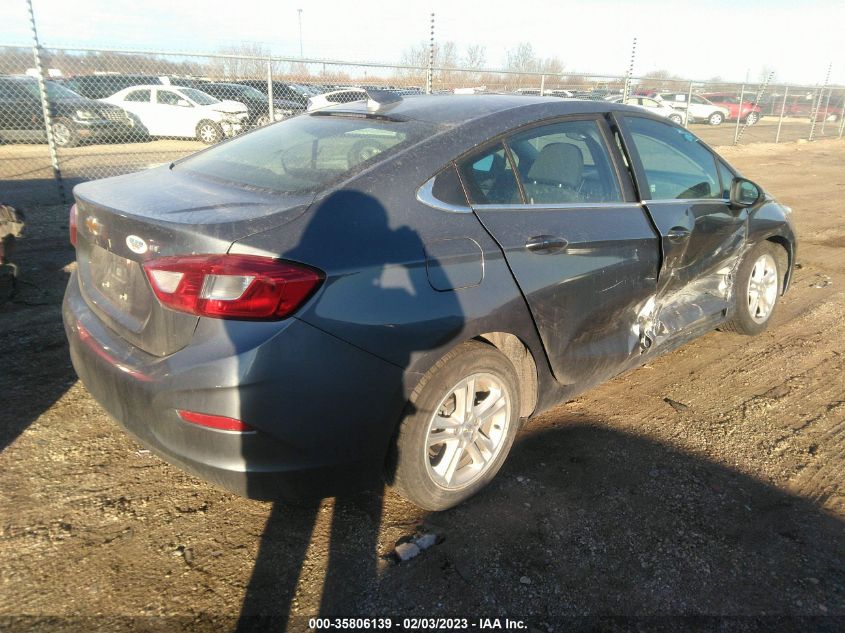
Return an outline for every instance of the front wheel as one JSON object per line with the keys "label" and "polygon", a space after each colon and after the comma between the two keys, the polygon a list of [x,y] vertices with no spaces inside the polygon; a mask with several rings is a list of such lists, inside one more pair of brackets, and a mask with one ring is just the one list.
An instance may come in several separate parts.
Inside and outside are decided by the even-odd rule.
{"label": "front wheel", "polygon": [[427,510],[445,510],[472,496],[489,483],[500,469],[508,454],[519,426],[520,405],[517,374],[510,360],[492,346],[476,341],[470,341],[453,350],[442,359],[423,377],[411,396],[406,414],[400,426],[390,460],[388,478],[392,487],[409,500]]}
{"label": "front wheel", "polygon": [[204,120],[199,123],[196,129],[196,138],[203,143],[209,145],[214,144],[223,139],[224,135],[222,129],[218,124],[211,121]]}
{"label": "front wheel", "polygon": [[53,139],[56,146],[63,148],[69,148],[74,147],[79,144],[80,140],[77,130],[73,123],[65,119],[59,119],[55,120],[52,126]]}
{"label": "front wheel", "polygon": [[668,117],[670,121],[680,125],[683,121],[682,116],[678,114],[673,114]]}
{"label": "front wheel", "polygon": [[254,124],[256,128],[265,126],[270,123],[270,118],[268,114],[264,114],[257,117]]}
{"label": "front wheel", "polygon": [[715,126],[720,125],[724,120],[724,115],[720,112],[713,112],[708,118],[708,124]]}
{"label": "front wheel", "polygon": [[734,289],[734,314],[731,320],[725,323],[721,329],[747,335],[756,335],[766,329],[776,309],[778,297],[782,294],[784,274],[786,269],[786,254],[782,248],[770,242],[764,242],[757,245],[747,253],[737,271]]}
{"label": "front wheel", "polygon": [[759,114],[755,112],[751,112],[746,115],[745,124],[750,126],[756,124],[759,119]]}

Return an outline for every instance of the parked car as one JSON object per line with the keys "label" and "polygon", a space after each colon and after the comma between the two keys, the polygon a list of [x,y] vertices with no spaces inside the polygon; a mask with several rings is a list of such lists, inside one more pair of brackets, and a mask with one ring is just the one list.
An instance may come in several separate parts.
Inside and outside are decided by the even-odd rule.
{"label": "parked car", "polygon": [[151,137],[193,137],[206,144],[212,144],[241,132],[247,123],[248,111],[244,104],[229,100],[221,101],[201,91],[191,88],[167,86],[147,85],[127,88],[102,101],[122,107],[137,116]]}
{"label": "parked car", "polygon": [[[132,136],[136,131],[135,122],[120,108],[88,99],[52,81],[45,81],[52,124],[52,131],[55,144],[59,147],[73,147],[83,142],[107,139],[122,139]],[[45,142],[47,137],[38,81],[31,77],[0,76],[0,140],[11,142]]]}
{"label": "parked car", "polygon": [[[273,98],[281,99],[299,104],[304,110],[307,106],[307,100],[316,93],[304,85],[272,80]],[[233,83],[236,83],[251,86],[266,96],[268,93],[268,85],[266,80],[240,80]]]}
{"label": "parked car", "polygon": [[843,111],[843,103],[841,98],[833,98],[829,103],[825,97],[818,103],[818,95],[810,92],[805,94],[787,95],[785,108],[783,104],[784,98],[780,96],[776,103],[776,111],[779,115],[780,111],[778,108],[784,107],[785,116],[798,117],[812,119],[814,111],[816,122],[826,121],[833,122],[839,120]]}
{"label": "parked car", "polygon": [[99,74],[95,75],[83,75],[66,78],[61,80],[62,84],[69,89],[90,99],[104,99],[128,87],[139,85],[161,85],[165,83],[160,76],[127,74]]}
{"label": "parked car", "polygon": [[307,104],[308,111],[320,109],[341,103],[348,103],[356,101],[367,100],[368,96],[366,91],[360,88],[350,87],[345,87],[333,91],[309,97]]}
{"label": "parked car", "polygon": [[[657,115],[665,117],[678,124],[683,124],[686,117],[686,110],[678,109],[671,107],[667,102],[658,100],[648,97],[636,95],[637,96],[629,96],[625,101],[626,105],[636,106],[646,108]],[[623,96],[612,96],[606,100],[613,103],[623,103]]]}
{"label": "parked car", "polygon": [[378,475],[413,502],[432,511],[450,507],[477,492],[497,474],[523,421],[622,371],[639,366],[717,327],[753,335],[766,329],[791,278],[796,246],[789,210],[740,174],[692,133],[642,109],[615,103],[493,95],[409,97],[382,105],[347,103],[284,120],[157,169],[77,185],[69,224],[78,262],[65,294],[63,313],[73,365],[91,395],[127,430],[159,455],[220,485],[253,498],[330,493],[371,482]]}
{"label": "parked car", "polygon": [[[231,83],[207,83],[202,85],[202,91],[218,99],[235,101],[243,104],[247,107],[248,115],[248,126],[253,127],[260,127],[271,123],[267,95],[248,85]],[[290,116],[300,113],[304,110],[299,103],[273,97],[274,107],[273,120],[278,121]]]}
{"label": "parked car", "polygon": [[[696,94],[689,96],[688,93],[676,93],[665,92],[661,93],[652,93],[646,96],[653,98],[661,97],[659,98],[666,102],[672,107],[677,109],[686,111],[690,123],[697,122],[705,122],[711,125],[720,125],[728,118],[729,112],[727,108],[712,103],[704,97]],[[688,96],[691,100],[687,102]]]}
{"label": "parked car", "polygon": [[763,115],[761,106],[750,101],[744,100],[740,103],[740,97],[734,94],[733,93],[705,93],[702,96],[712,103],[728,110],[728,119],[734,121],[738,118],[748,125],[755,125]]}

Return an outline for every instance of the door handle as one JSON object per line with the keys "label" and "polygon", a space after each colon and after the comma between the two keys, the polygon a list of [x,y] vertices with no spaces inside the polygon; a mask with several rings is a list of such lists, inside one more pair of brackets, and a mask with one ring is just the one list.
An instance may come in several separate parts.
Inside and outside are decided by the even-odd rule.
{"label": "door handle", "polygon": [[691,231],[684,227],[674,227],[667,232],[667,236],[670,241],[680,241],[689,238]]}
{"label": "door handle", "polygon": [[533,252],[552,253],[564,249],[568,246],[568,240],[561,237],[548,235],[542,235],[529,238],[524,247]]}

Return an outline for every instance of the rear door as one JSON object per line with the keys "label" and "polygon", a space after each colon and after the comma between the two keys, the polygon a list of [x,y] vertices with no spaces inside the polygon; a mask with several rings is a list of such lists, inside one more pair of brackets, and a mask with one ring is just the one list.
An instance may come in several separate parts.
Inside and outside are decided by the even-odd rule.
{"label": "rear door", "polygon": [[461,162],[461,171],[474,211],[501,248],[528,304],[557,379],[566,384],[582,383],[615,373],[639,348],[638,314],[655,289],[659,252],[656,235],[643,208],[634,201],[631,183],[617,161],[606,124],[600,116],[580,116],[533,127],[487,147]]}
{"label": "rear door", "polygon": [[118,105],[138,118],[149,134],[154,135],[158,134],[155,117],[152,111],[151,98],[152,91],[147,88],[139,88],[128,92],[124,95],[122,100],[109,99],[108,102]]}
{"label": "rear door", "polygon": [[729,302],[733,274],[746,239],[747,212],[731,210],[727,197],[729,186],[727,170],[721,174],[716,156],[690,132],[662,121],[634,114],[627,114],[618,117],[637,178],[639,193],[660,235],[662,254],[652,330],[658,340],[666,340],[697,324],[705,327],[720,319]]}

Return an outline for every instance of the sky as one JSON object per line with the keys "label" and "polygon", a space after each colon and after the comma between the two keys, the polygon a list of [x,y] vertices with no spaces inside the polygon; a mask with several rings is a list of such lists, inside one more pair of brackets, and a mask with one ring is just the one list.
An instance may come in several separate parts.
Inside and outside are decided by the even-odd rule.
{"label": "sky", "polygon": [[[298,9],[302,9],[302,46],[304,57],[356,61],[399,61],[403,51],[429,39],[431,11],[436,15],[435,37],[438,42],[455,41],[460,52],[473,43],[486,47],[486,67],[503,67],[508,50],[529,41],[538,56],[561,58],[567,71],[622,75],[629,67],[633,37],[638,38],[634,75],[662,69],[687,78],[702,80],[717,77],[727,81],[757,80],[764,66],[774,70],[778,81],[811,84],[822,83],[832,62],[831,83],[845,85],[845,48],[842,35],[845,22],[845,0],[711,0],[694,2],[645,0],[580,2],[525,0],[514,2],[447,0],[401,0],[397,2],[335,0],[143,0],[33,0],[40,40],[47,46],[107,47],[208,53],[243,41],[263,43],[276,55],[298,56],[300,47]],[[0,0],[0,44],[25,45],[31,42],[25,0]]]}

